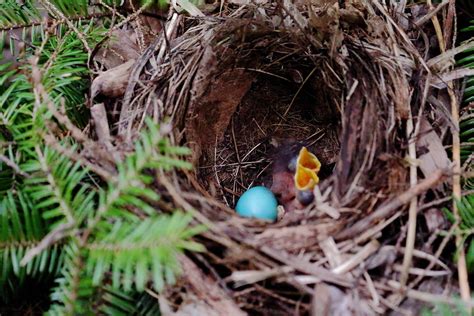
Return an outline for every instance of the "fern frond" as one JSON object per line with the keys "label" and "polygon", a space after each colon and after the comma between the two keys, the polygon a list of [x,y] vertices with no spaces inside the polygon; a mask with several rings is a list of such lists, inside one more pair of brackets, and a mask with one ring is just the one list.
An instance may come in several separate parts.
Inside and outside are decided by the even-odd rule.
{"label": "fern frond", "polygon": [[[464,240],[463,245],[466,241],[467,246],[466,257],[466,261],[469,271],[473,271],[474,267],[474,239],[472,235],[474,232],[474,194],[470,194],[457,201],[457,205],[460,218],[459,229],[461,230],[461,234],[464,236]],[[447,209],[443,209],[444,212],[447,218],[453,223],[455,222],[455,218],[453,213]]]}
{"label": "fern frond", "polygon": [[[161,291],[165,284],[173,283],[179,270],[178,255],[185,251],[202,251],[203,247],[191,238],[203,231],[202,227],[191,227],[191,216],[180,212],[165,216],[156,209],[156,202],[160,197],[155,188],[158,172],[179,168],[191,168],[190,164],[181,160],[180,156],[190,154],[188,149],[172,146],[156,125],[147,120],[147,127],[135,145],[135,151],[117,165],[117,177],[112,176],[105,188],[92,187],[87,180],[88,170],[45,144],[46,136],[55,137],[59,146],[66,146],[73,152],[79,152],[82,148],[61,134],[62,125],[52,108],[60,109],[64,105],[71,122],[81,128],[88,120],[84,97],[88,83],[87,55],[84,46],[99,40],[105,31],[91,23],[75,22],[74,27],[69,23],[53,32],[32,34],[32,43],[23,53],[18,71],[7,65],[0,65],[0,155],[6,159],[0,160],[0,179],[6,179],[0,185],[0,259],[4,263],[0,272],[1,293],[13,292],[25,275],[35,277],[56,276],[58,285],[52,295],[51,315],[93,315],[95,306],[103,313],[108,315],[133,314],[139,310],[156,311],[156,302],[148,300],[139,306],[133,303],[144,296],[136,291],[143,291],[148,284]],[[35,1],[29,0],[26,5],[44,3],[51,18],[87,15],[97,9],[88,7],[88,1],[45,0]],[[0,26],[16,27],[35,22],[36,12],[25,12],[23,16],[0,17]],[[13,15],[20,2],[8,0],[1,3]],[[28,58],[39,54],[39,59],[33,66],[27,62]],[[68,27],[79,29],[85,35],[81,38]],[[53,134],[49,129],[53,120],[57,129]],[[39,98],[33,91],[44,87]],[[112,0],[105,3],[117,5],[119,1]],[[32,69],[40,74],[33,78]],[[15,169],[4,162],[11,161]]]}
{"label": "fern frond", "polygon": [[472,194],[464,197],[457,203],[461,220],[460,228],[467,230],[471,230],[474,229],[474,194]]}
{"label": "fern frond", "polygon": [[[4,154],[22,168],[28,168],[29,161],[37,161],[35,146],[42,142],[41,134],[45,127],[44,122],[47,113],[44,109],[39,113],[34,113],[34,107],[35,99],[32,86],[25,74],[30,73],[32,68],[29,64],[25,64],[18,70],[13,70],[7,65],[0,67],[0,140],[8,145],[0,146],[0,154]],[[84,102],[84,96],[87,89],[87,55],[82,47],[82,43],[74,33],[65,33],[48,39],[40,56],[39,65],[44,69],[43,84],[54,103],[59,107],[63,99],[69,119],[80,126],[84,126],[88,119]],[[102,29],[87,26],[89,31],[91,42],[99,39],[103,31]],[[12,171],[2,163],[0,163],[0,177],[8,178],[12,175]],[[34,54],[31,50],[26,54]],[[13,179],[9,183],[14,186]],[[35,44],[40,45],[39,39]]]}
{"label": "fern frond", "polygon": [[[90,5],[88,0],[51,0],[47,1],[43,0],[26,0],[22,1],[12,0],[3,0],[0,4],[0,31],[23,28],[24,29],[37,26],[43,31],[43,28],[48,26],[44,21],[43,16],[48,15],[59,23],[65,23],[61,16],[63,16],[71,20],[87,20],[94,17],[102,17],[112,14],[105,7],[96,5]],[[121,0],[105,0],[102,2],[110,7],[117,7]],[[22,39],[26,38],[23,34]]]}
{"label": "fern frond", "polygon": [[83,169],[80,164],[71,162],[67,157],[61,155],[55,151],[46,147],[43,152],[37,145],[38,160],[30,163],[27,170],[34,176],[24,181],[28,187],[28,191],[35,200],[37,207],[43,209],[42,214],[43,218],[54,221],[56,225],[62,222],[76,223],[78,224],[90,213],[94,210],[94,200],[96,192],[91,188],[85,180],[87,170]]}
{"label": "fern frond", "polygon": [[117,165],[118,173],[117,183],[110,183],[107,191],[102,192],[98,209],[95,219],[90,222],[89,228],[92,229],[97,222],[103,217],[117,217],[126,218],[130,220],[138,220],[138,217],[132,213],[128,207],[134,207],[140,210],[140,212],[150,215],[156,214],[155,209],[144,201],[148,200],[152,202],[160,198],[152,189],[145,187],[153,181],[153,177],[143,171],[148,168],[155,169],[170,170],[174,168],[190,168],[191,164],[169,155],[184,155],[190,153],[189,149],[181,147],[171,146],[168,139],[163,137],[156,126],[150,120],[146,120],[148,130],[142,133],[140,138],[135,145],[135,151],[127,157],[125,161]]}
{"label": "fern frond", "polygon": [[[89,287],[98,290],[105,277],[110,274],[113,289],[129,292],[133,290],[143,291],[148,283],[152,283],[156,290],[161,291],[166,283],[172,284],[179,270],[178,255],[186,250],[193,251],[204,251],[201,245],[191,240],[193,236],[202,232],[204,227],[189,227],[192,219],[192,215],[175,212],[172,216],[160,215],[150,203],[160,198],[149,186],[152,180],[147,169],[168,169],[174,167],[188,167],[187,163],[182,162],[178,159],[170,157],[170,153],[181,154],[188,153],[188,150],[170,145],[168,140],[162,136],[156,126],[147,121],[148,129],[136,144],[135,152],[119,165],[117,180],[110,183],[108,190],[99,190],[98,196],[84,181],[86,170],[50,149],[37,147],[38,160],[36,165],[30,164],[28,170],[33,177],[24,181],[30,186],[29,191],[37,203],[38,207],[44,210],[43,217],[54,222],[55,227],[58,223],[73,223],[76,228],[85,227],[84,232],[78,235],[71,230],[68,238],[76,247],[81,256],[81,271],[75,261],[65,262],[66,271],[72,271],[85,279],[90,278],[92,282]],[[59,300],[70,309],[74,307],[75,312],[83,307],[71,305],[70,293],[78,292],[70,287],[80,286],[70,272],[62,277],[61,293],[65,293]],[[98,201],[98,210],[94,211]],[[93,299],[90,292],[88,298]]]}
{"label": "fern frond", "polygon": [[96,294],[97,288],[93,287],[91,278],[84,272],[84,255],[76,243],[70,242],[63,250],[66,255],[63,269],[60,277],[55,281],[58,285],[54,290],[51,296],[53,304],[47,314],[56,316],[71,315],[95,315],[92,304],[91,299]]}
{"label": "fern frond", "polygon": [[[474,117],[469,116],[460,122],[460,134],[461,144],[466,144],[461,147],[461,155],[462,161],[466,161],[474,152]],[[472,88],[474,91],[474,77],[472,79],[473,81]],[[470,112],[474,115],[474,110]]]}
{"label": "fern frond", "polygon": [[[0,296],[5,299],[20,288],[25,277],[33,277],[38,279],[55,276],[63,265],[64,254],[62,241],[46,246],[23,267],[21,261],[32,249],[36,249],[45,236],[54,230],[54,225],[66,220],[64,210],[69,209],[78,223],[86,216],[86,210],[93,211],[92,201],[93,197],[92,191],[82,180],[85,171],[53,151],[45,148],[41,137],[45,128],[45,121],[48,117],[46,109],[42,108],[35,112],[35,97],[32,86],[26,75],[31,73],[31,65],[25,64],[18,69],[12,69],[8,63],[0,66],[0,154],[7,158],[20,168],[23,173],[30,176],[26,178],[15,172],[4,161],[0,161],[0,201],[2,208],[0,234],[0,260],[2,260],[0,275]],[[82,44],[74,33],[63,33],[55,37],[50,37],[41,52],[39,65],[44,68],[47,76],[43,77],[43,83],[58,107],[62,98],[67,108],[83,108],[84,98],[87,55],[83,53]],[[90,28],[92,38],[101,32],[94,28]],[[71,111],[71,116],[77,118],[75,122],[86,121]],[[27,49],[25,59],[35,52]],[[33,45],[40,45],[39,37]],[[71,61],[71,53],[78,57]],[[56,217],[52,221],[47,216]]]}
{"label": "fern frond", "polygon": [[[121,290],[112,288],[111,286],[107,286],[102,289],[101,299],[98,303],[97,310],[101,312],[105,315],[116,316],[124,316],[135,315],[137,311],[138,307],[136,303],[137,297],[136,292],[125,292]],[[160,315],[159,311],[154,315]],[[143,315],[142,313],[137,315]]]}
{"label": "fern frond", "polygon": [[37,246],[48,231],[48,225],[43,219],[38,209],[30,199],[29,196],[21,192],[17,193],[8,192],[4,198],[0,203],[0,259],[2,263],[0,273],[0,297],[5,298],[15,291],[23,282],[27,276],[38,278],[43,278],[56,275],[62,265],[63,259],[62,253],[57,245],[44,250],[41,254],[29,262],[26,266],[22,266],[20,262],[26,252]]}
{"label": "fern frond", "polygon": [[21,1],[11,0],[4,0],[0,5],[0,29],[5,29],[17,28],[23,26],[29,26],[33,24],[37,24],[41,23],[41,14],[37,7],[36,1],[30,0]]}
{"label": "fern frond", "polygon": [[88,269],[94,276],[93,281],[96,285],[100,284],[105,273],[110,271],[114,288],[118,288],[122,285],[125,291],[130,291],[134,283],[138,291],[143,291],[147,283],[152,280],[156,290],[161,291],[166,283],[174,283],[175,274],[179,272],[179,266],[176,256],[185,250],[196,251],[202,251],[203,247],[199,244],[188,239],[202,231],[202,227],[188,228],[192,217],[176,211],[171,217],[163,215],[147,218],[138,224],[118,221],[111,225],[104,224],[99,227],[95,237],[87,246],[89,253]]}
{"label": "fern frond", "polygon": [[135,315],[146,316],[152,316],[161,314],[160,306],[159,305],[156,298],[149,295],[149,294],[145,293],[141,293],[139,297],[136,300],[136,310]]}
{"label": "fern frond", "polygon": [[[466,68],[474,68],[474,49],[470,49],[463,52],[464,57],[458,60],[457,64]],[[469,77],[466,82],[466,85],[464,93],[464,102],[467,103],[474,101],[474,77]],[[461,30],[463,32],[469,34],[474,32],[474,20],[472,20],[469,26]],[[474,6],[466,1],[465,6]]]}

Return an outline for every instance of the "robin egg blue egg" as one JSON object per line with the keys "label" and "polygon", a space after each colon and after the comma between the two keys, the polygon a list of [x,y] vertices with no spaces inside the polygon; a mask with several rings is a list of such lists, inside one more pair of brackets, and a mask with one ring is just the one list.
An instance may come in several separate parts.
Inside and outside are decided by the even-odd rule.
{"label": "robin egg blue egg", "polygon": [[263,186],[257,186],[251,188],[242,194],[238,201],[236,206],[236,210],[239,215],[243,217],[248,217],[260,219],[271,220],[273,221],[276,220],[278,213],[277,207],[278,205],[277,200],[275,196],[272,191],[267,188]]}

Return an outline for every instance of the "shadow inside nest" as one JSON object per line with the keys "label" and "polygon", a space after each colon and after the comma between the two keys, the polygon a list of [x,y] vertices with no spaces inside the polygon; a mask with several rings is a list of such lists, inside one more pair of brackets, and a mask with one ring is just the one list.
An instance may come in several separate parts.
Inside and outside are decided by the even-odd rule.
{"label": "shadow inside nest", "polygon": [[316,86],[316,80],[308,80],[308,87],[298,90],[297,84],[266,75],[259,75],[247,93],[243,98],[231,119],[222,139],[216,143],[214,152],[209,156],[201,158],[198,176],[202,183],[214,197],[222,201],[231,208],[235,207],[236,202],[243,192],[253,186],[262,185],[270,188],[272,184],[272,170],[280,150],[287,145],[298,142],[308,147],[310,151],[316,154],[322,163],[322,168],[319,175],[322,180],[328,177],[331,173],[339,152],[339,144],[337,134],[339,126],[339,119],[336,107],[321,103],[321,97]]}

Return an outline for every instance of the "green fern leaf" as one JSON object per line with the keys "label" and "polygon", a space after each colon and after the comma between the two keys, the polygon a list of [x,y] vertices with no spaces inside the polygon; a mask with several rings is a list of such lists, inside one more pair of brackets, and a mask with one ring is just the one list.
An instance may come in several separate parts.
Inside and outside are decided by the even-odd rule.
{"label": "green fern leaf", "polygon": [[137,290],[142,292],[149,280],[154,280],[155,290],[161,290],[166,282],[173,282],[175,274],[179,272],[179,267],[176,256],[186,250],[197,251],[204,251],[204,247],[188,239],[201,232],[204,228],[200,227],[190,230],[188,226],[192,217],[176,211],[172,216],[162,215],[148,218],[138,223],[129,223],[117,220],[112,227],[108,225],[100,226],[95,238],[87,246],[90,252],[88,266],[93,277],[94,284],[99,285],[106,272],[111,272],[115,287],[119,287],[120,283],[126,291],[130,291],[134,283]]}

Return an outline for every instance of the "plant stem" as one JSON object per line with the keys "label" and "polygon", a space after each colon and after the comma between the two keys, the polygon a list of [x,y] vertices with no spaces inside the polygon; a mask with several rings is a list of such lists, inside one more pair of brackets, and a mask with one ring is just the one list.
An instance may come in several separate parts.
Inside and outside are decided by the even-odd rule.
{"label": "plant stem", "polygon": [[[450,97],[451,105],[452,122],[454,126],[452,129],[452,139],[453,145],[452,152],[454,165],[453,170],[453,211],[455,218],[455,228],[458,228],[460,221],[460,217],[456,202],[461,199],[461,186],[460,181],[461,167],[460,148],[459,125],[459,118],[458,101],[453,91],[454,86],[452,80],[448,84],[448,93]],[[461,297],[466,303],[470,303],[470,290],[467,269],[465,254],[463,243],[463,239],[459,230],[455,229],[456,232],[456,245],[458,245],[458,260],[457,264],[458,276]],[[443,54],[446,50],[446,46],[444,40],[443,32],[438,19],[437,16],[433,16],[431,19],[437,34],[440,49]],[[427,0],[428,7],[433,8],[431,0]]]}

